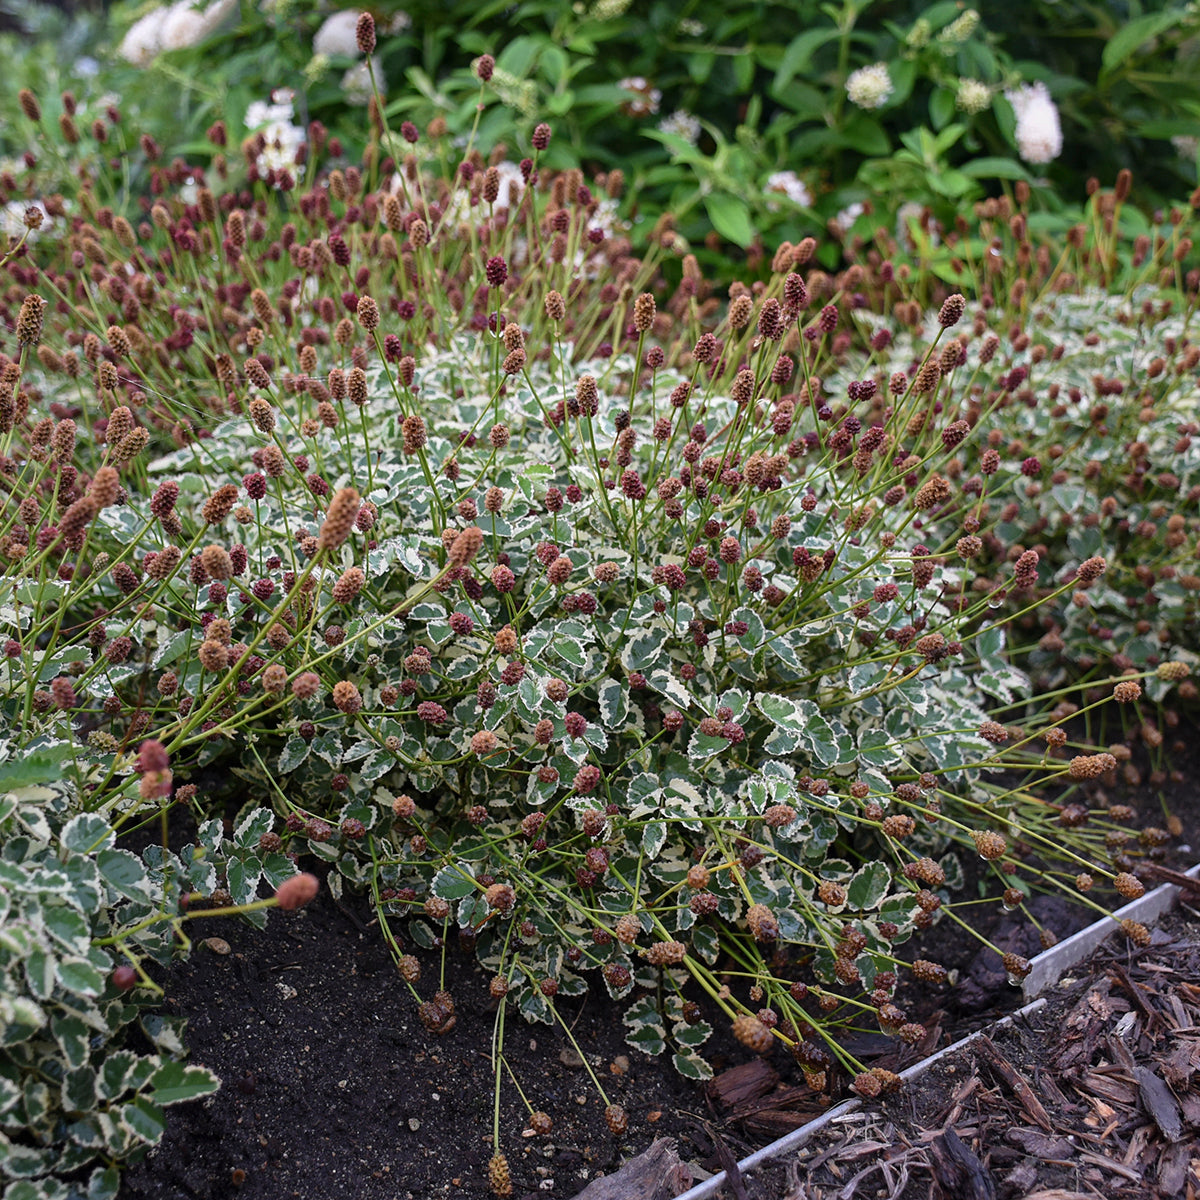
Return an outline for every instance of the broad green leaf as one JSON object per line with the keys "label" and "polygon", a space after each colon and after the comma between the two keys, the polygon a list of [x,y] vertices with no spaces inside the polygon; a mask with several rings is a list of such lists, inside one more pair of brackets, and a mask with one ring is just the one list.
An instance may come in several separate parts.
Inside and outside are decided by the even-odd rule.
{"label": "broad green leaf", "polygon": [[686,1055],[678,1052],[672,1055],[673,1065],[680,1075],[693,1080],[707,1080],[713,1077],[712,1067],[703,1058],[696,1054]]}
{"label": "broad green leaf", "polygon": [[1171,11],[1151,13],[1123,24],[1116,34],[1107,42],[1101,56],[1102,78],[1121,65],[1148,41],[1180,22],[1186,15],[1186,9],[1178,8]]}
{"label": "broad green leaf", "polygon": [[449,901],[461,899],[469,895],[477,889],[470,867],[465,864],[450,864],[438,871],[434,877],[431,887],[432,892],[442,899]]}
{"label": "broad green leaf", "polygon": [[116,835],[105,818],[95,813],[82,813],[70,819],[63,827],[60,837],[61,845],[68,851],[85,854],[111,847],[116,839]]}
{"label": "broad green leaf", "polygon": [[166,1106],[194,1099],[217,1091],[220,1085],[220,1079],[204,1067],[190,1066],[178,1061],[167,1061],[158,1068],[149,1080],[150,1098],[157,1105]]}
{"label": "broad green leaf", "polygon": [[796,76],[804,74],[808,71],[814,54],[824,45],[838,36],[837,28],[831,25],[827,25],[803,31],[794,37],[785,49],[772,84],[772,90],[777,92],[791,83]]}
{"label": "broad green leaf", "polygon": [[119,849],[111,849],[100,852],[96,860],[102,879],[123,895],[136,900],[148,899],[146,868],[140,859],[128,851]]}
{"label": "broad green leaf", "polygon": [[647,861],[652,861],[657,857],[666,841],[667,833],[667,824],[663,821],[654,820],[646,822],[643,829],[642,846]]}
{"label": "broad green leaf", "polygon": [[742,248],[749,246],[754,239],[755,231],[749,208],[745,201],[728,193],[714,192],[705,197],[705,208],[716,231],[724,238]]}
{"label": "broad green leaf", "polygon": [[936,131],[945,127],[952,119],[954,115],[956,103],[955,93],[948,88],[940,87],[934,89],[930,97],[929,109],[931,124]]}
{"label": "broad green leaf", "polygon": [[77,1017],[68,1015],[59,1015],[54,1018],[51,1026],[53,1034],[62,1052],[68,1068],[72,1069],[82,1066],[88,1059],[90,1033],[84,1022]]}
{"label": "broad green leaf", "polygon": [[129,1103],[122,1106],[118,1109],[119,1116],[140,1139],[151,1144],[157,1144],[165,1129],[165,1116],[161,1108],[145,1097],[137,1096]]}
{"label": "broad green leaf", "polygon": [[881,861],[868,864],[855,873],[847,887],[847,905],[851,908],[861,910],[873,909],[878,905],[886,893],[891,882],[891,872],[887,864]]}
{"label": "broad green leaf", "polygon": [[66,989],[79,995],[90,996],[98,996],[103,992],[105,985],[104,975],[90,962],[81,958],[63,958],[58,965],[59,980]]}
{"label": "broad green leaf", "polygon": [[984,179],[992,178],[1001,179],[1031,179],[1029,172],[1016,160],[1006,157],[984,156],[965,162],[960,169],[963,174],[973,178]]}
{"label": "broad green leaf", "polygon": [[0,792],[15,791],[28,786],[55,782],[61,777],[60,764],[71,754],[71,747],[66,743],[58,743],[52,746],[44,746],[15,758],[0,763]]}

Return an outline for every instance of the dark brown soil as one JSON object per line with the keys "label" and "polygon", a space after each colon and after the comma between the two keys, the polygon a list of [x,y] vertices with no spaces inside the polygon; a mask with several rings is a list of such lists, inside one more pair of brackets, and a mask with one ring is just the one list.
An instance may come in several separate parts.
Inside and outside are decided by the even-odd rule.
{"label": "dark brown soil", "polygon": [[[426,1034],[365,904],[349,897],[341,906],[325,890],[311,906],[294,914],[275,913],[261,933],[234,919],[197,922],[194,938],[221,937],[231,948],[225,956],[198,944],[189,961],[174,968],[167,983],[167,1008],[187,1015],[191,1059],[218,1072],[225,1084],[215,1098],[170,1110],[165,1141],[125,1175],[122,1197],[201,1200],[222,1198],[384,1200],[487,1196],[486,1170],[491,1151],[493,1088],[489,1058],[494,1020],[484,974],[459,950],[447,956],[445,983],[456,999],[457,1026],[442,1038]],[[556,1122],[549,1137],[525,1137],[527,1111],[510,1080],[501,1089],[501,1131],[517,1195],[573,1196],[592,1178],[664,1134],[678,1139],[683,1158],[708,1158],[713,1149],[696,1120],[704,1114],[704,1098],[670,1068],[626,1046],[618,1008],[598,996],[563,1002],[560,1008],[611,1099],[629,1112],[629,1134],[617,1140],[609,1133],[594,1089],[558,1030],[509,1018],[504,1051],[524,1089]],[[423,969],[436,973],[438,959],[428,956]],[[747,1150],[735,1141],[735,1157]]]}
{"label": "dark brown soil", "polygon": [[[215,1098],[170,1109],[164,1143],[126,1173],[121,1195],[128,1200],[215,1200],[219,1198],[387,1200],[490,1196],[485,1175],[491,1148],[493,1086],[490,1059],[494,1012],[483,975],[470,954],[455,947],[446,957],[445,984],[457,1003],[454,1031],[437,1038],[424,1031],[365,902],[349,895],[339,904],[324,889],[315,904],[295,914],[273,913],[264,932],[233,919],[198,922],[188,930],[198,944],[190,960],[173,968],[165,980],[168,1010],[187,1016],[189,1053],[225,1080]],[[559,1029],[508,1019],[504,1053],[534,1106],[550,1112],[555,1125],[549,1137],[526,1136],[528,1111],[509,1078],[501,1091],[501,1136],[517,1197],[571,1196],[661,1135],[677,1139],[681,1158],[701,1168],[698,1177],[720,1169],[800,1123],[831,1101],[800,1088],[801,1074],[780,1054],[771,1060],[794,1097],[788,1111],[726,1118],[717,1104],[674,1072],[668,1057],[651,1058],[627,1046],[618,1008],[602,994],[561,1002],[561,1011],[613,1101],[627,1108],[630,1129],[617,1140],[606,1129],[602,1104]],[[955,985],[915,990],[897,999],[931,1031],[921,1046],[903,1049],[882,1035],[862,1034],[848,1048],[864,1061],[897,1070],[1021,1004],[1021,992],[1008,985],[995,954],[945,920],[903,948],[909,958],[928,953],[954,972]],[[1040,949],[1036,931],[1017,914],[1007,917],[995,903],[970,910],[984,934],[999,946],[1031,957]],[[1038,921],[1062,938],[1091,918],[1049,896],[1031,902]],[[1200,845],[1194,785],[1167,784],[1166,803],[1183,821],[1183,844]],[[1138,808],[1138,825],[1163,822],[1158,791],[1123,787],[1109,798]],[[717,1071],[746,1061],[748,1055],[720,1028],[705,1050]],[[778,1169],[745,1180],[745,1200],[778,1200],[786,1182]],[[421,994],[433,993],[440,967],[438,955],[424,955]],[[173,810],[171,841],[187,841],[186,814]],[[198,943],[213,935],[230,944],[225,956]],[[1186,867],[1195,855],[1174,852],[1167,861]],[[933,1074],[926,1087],[954,1086]],[[1184,770],[1197,765],[1194,745]]]}

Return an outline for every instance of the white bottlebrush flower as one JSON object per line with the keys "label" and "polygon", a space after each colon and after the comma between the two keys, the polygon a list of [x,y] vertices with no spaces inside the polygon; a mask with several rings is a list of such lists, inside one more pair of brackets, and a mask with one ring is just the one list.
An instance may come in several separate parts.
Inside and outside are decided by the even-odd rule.
{"label": "white bottlebrush flower", "polygon": [[632,0],[596,0],[588,14],[592,19],[600,21],[612,20],[624,15],[630,6]]}
{"label": "white bottlebrush flower", "polygon": [[700,121],[693,115],[683,110],[677,110],[673,113],[659,122],[658,127],[660,132],[677,136],[693,146],[697,144],[701,131]]}
{"label": "white bottlebrush flower", "polygon": [[984,111],[990,106],[992,97],[991,89],[985,84],[975,79],[965,78],[960,80],[956,94],[956,105],[958,109],[969,114],[974,115]]}
{"label": "white bottlebrush flower", "polygon": [[[766,192],[780,194],[798,206],[807,207],[812,203],[811,193],[805,184],[793,170],[783,170],[771,174],[766,181]],[[779,211],[779,203],[768,199],[767,204],[768,211]]]}
{"label": "white bottlebrush flower", "polygon": [[247,129],[252,132],[274,124],[290,124],[294,113],[293,105],[289,102],[282,103],[271,103],[260,101],[253,101],[247,108],[244,123]]}
{"label": "white bottlebrush flower", "polygon": [[883,106],[893,92],[893,86],[886,63],[881,62],[854,70],[846,80],[846,91],[851,102],[862,109],[875,109]]}
{"label": "white bottlebrush flower", "polygon": [[1200,139],[1191,135],[1178,135],[1171,138],[1171,143],[1179,155],[1188,160],[1196,160],[1200,146]]}
{"label": "white bottlebrush flower", "polygon": [[118,50],[121,56],[134,65],[146,67],[160,52],[192,47],[199,44],[212,35],[237,6],[237,0],[219,0],[203,11],[193,5],[192,0],[179,0],[175,4],[154,9],[138,20],[127,32]]}
{"label": "white bottlebrush flower", "polygon": [[523,80],[497,66],[494,70],[489,85],[496,93],[504,104],[515,108],[528,118],[537,114],[537,85],[531,80]]}
{"label": "white bottlebrush flower", "polygon": [[835,223],[844,235],[849,232],[858,218],[865,212],[865,206],[863,202],[856,201],[839,211],[835,218]]}
{"label": "white bottlebrush flower", "polygon": [[135,22],[126,33],[118,49],[119,55],[135,66],[147,66],[162,48],[162,30],[164,22],[170,10],[165,7],[154,9]]}
{"label": "white bottlebrush flower", "polygon": [[305,131],[301,128],[290,123],[276,122],[261,130],[262,135],[266,140],[266,145],[255,161],[259,171],[264,173],[268,170],[294,170],[297,150],[306,142]]}
{"label": "white bottlebrush flower", "polygon": [[198,44],[205,37],[206,25],[204,15],[192,6],[189,0],[181,0],[181,2],[171,6],[163,22],[161,33],[163,51],[183,49]]}
{"label": "white bottlebrush flower", "polygon": [[385,24],[384,29],[388,35],[393,36],[398,34],[409,28],[412,24],[412,19],[406,12],[398,10]]}
{"label": "white bottlebrush flower", "polygon": [[932,34],[932,28],[930,23],[924,16],[917,19],[906,38],[906,45],[912,49],[921,49],[928,45]]}
{"label": "white bottlebrush flower", "polygon": [[359,54],[356,37],[356,29],[359,16],[359,9],[338,11],[327,17],[314,35],[312,47],[314,55],[337,56],[357,58]]}
{"label": "white bottlebrush flower", "polygon": [[[371,77],[367,62],[363,61],[349,68],[342,77],[341,84],[344,98],[349,105],[364,106],[368,104],[372,95]],[[378,56],[371,56],[371,64],[374,68],[375,78],[381,94],[385,93],[385,83],[382,73],[382,63]]]}
{"label": "white bottlebrush flower", "polygon": [[322,80],[328,72],[330,65],[330,58],[323,54],[314,54],[304,68],[304,77],[306,85],[310,88],[314,86]]}
{"label": "white bottlebrush flower", "polygon": [[951,54],[968,41],[979,25],[980,16],[977,10],[969,9],[964,12],[954,21],[945,27],[938,36],[944,53]]}
{"label": "white bottlebrush flower", "polygon": [[1018,118],[1015,136],[1020,157],[1027,162],[1038,164],[1047,163],[1058,157],[1062,150],[1062,134],[1059,113],[1044,83],[1040,82],[1030,85],[1023,85],[1018,89],[1007,91],[1005,95]]}

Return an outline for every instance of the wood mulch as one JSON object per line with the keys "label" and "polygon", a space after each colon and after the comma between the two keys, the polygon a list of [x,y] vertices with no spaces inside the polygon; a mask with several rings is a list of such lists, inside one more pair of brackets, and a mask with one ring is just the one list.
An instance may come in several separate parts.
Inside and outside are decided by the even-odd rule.
{"label": "wood mulch", "polygon": [[[1151,945],[1136,950],[1124,938],[1113,940],[1060,985],[1039,1009],[1020,1016],[932,1065],[898,1094],[837,1118],[787,1161],[755,1173],[753,1184],[790,1200],[1092,1200],[1198,1200],[1200,1196],[1200,912],[1187,903],[1153,932]],[[726,1100],[725,1117],[775,1127],[809,1118],[812,1099],[785,1095],[770,1069],[750,1065],[720,1079],[714,1093]],[[722,1194],[737,1195],[736,1183]]]}

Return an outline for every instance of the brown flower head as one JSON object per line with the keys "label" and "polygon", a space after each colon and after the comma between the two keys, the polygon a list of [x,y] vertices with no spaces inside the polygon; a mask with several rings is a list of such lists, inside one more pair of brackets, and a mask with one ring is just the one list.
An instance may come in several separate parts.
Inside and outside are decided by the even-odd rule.
{"label": "brown flower head", "polygon": [[359,593],[365,585],[365,575],[361,568],[355,566],[346,570],[335,583],[332,592],[332,597],[335,603],[341,605],[349,604]]}
{"label": "brown flower head", "polygon": [[234,484],[225,484],[218,488],[208,499],[202,507],[201,514],[206,524],[215,525],[222,523],[232,511],[238,500],[239,488]]}
{"label": "brown flower head", "polygon": [[335,550],[345,542],[354,526],[361,504],[361,498],[357,490],[351,487],[338,489],[329,505],[317,539],[318,549],[326,551]]}
{"label": "brown flower head", "polygon": [[18,346],[35,345],[40,341],[43,329],[45,302],[39,295],[31,293],[25,297],[20,309],[17,325],[17,338]]}
{"label": "brown flower head", "polygon": [[919,510],[928,510],[948,500],[952,494],[949,482],[939,474],[933,474],[917,491],[914,495],[912,501],[914,507]]}
{"label": "brown flower head", "polygon": [[380,311],[377,303],[372,297],[364,295],[358,299],[357,308],[357,316],[360,324],[365,331],[371,332],[378,328],[380,321]]}
{"label": "brown flower head", "polygon": [[214,544],[210,544],[203,549],[200,556],[201,562],[209,578],[216,580],[227,580],[232,578],[234,573],[232,559],[224,547]]}
{"label": "brown flower head", "polygon": [[369,55],[374,52],[377,43],[375,22],[373,16],[368,12],[364,12],[359,15],[356,25],[355,34],[357,47],[362,54]]}
{"label": "brown flower head", "polygon": [[120,488],[119,477],[114,467],[104,466],[97,470],[89,488],[88,493],[95,503],[97,511],[115,504],[118,498]]}
{"label": "brown flower head", "polygon": [[948,328],[957,324],[964,314],[966,305],[965,298],[957,293],[950,296],[943,302],[938,317],[939,325],[943,328]]}
{"label": "brown flower head", "polygon": [[289,877],[281,883],[276,893],[278,907],[285,910],[295,910],[310,902],[318,894],[319,882],[316,876],[310,873],[304,872]]}

